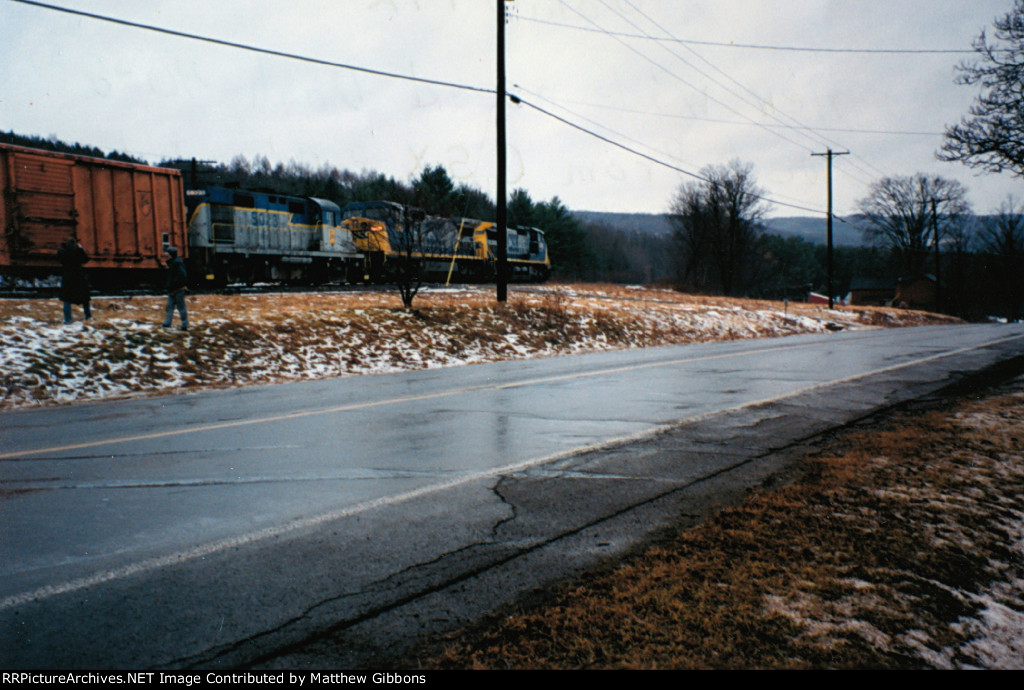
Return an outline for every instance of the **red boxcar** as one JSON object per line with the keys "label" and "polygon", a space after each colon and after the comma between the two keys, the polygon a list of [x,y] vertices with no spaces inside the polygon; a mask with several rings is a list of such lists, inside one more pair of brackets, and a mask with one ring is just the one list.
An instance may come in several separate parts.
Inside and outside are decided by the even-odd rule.
{"label": "red boxcar", "polygon": [[144,274],[158,270],[163,249],[168,246],[178,247],[183,256],[187,253],[184,197],[180,171],[0,144],[0,228],[0,272],[16,277],[37,277],[60,273],[56,253],[62,241],[73,236],[78,238],[90,259],[84,268],[95,278],[131,281],[133,273],[141,280]]}

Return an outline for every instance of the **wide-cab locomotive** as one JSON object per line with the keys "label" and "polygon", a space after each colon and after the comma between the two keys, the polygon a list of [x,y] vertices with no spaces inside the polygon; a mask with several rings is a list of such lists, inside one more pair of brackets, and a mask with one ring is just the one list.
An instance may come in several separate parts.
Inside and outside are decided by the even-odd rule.
{"label": "wide-cab locomotive", "polygon": [[[419,261],[426,277],[447,282],[474,282],[492,280],[496,273],[498,234],[496,225],[491,222],[467,218],[446,218],[427,216],[417,209],[386,201],[348,203],[342,210],[343,223],[352,231],[357,247],[365,256],[366,274],[372,282],[385,282],[395,263],[408,259]],[[536,228],[508,227],[506,245],[510,279],[525,282],[546,280],[550,274],[550,265],[544,233]]]}

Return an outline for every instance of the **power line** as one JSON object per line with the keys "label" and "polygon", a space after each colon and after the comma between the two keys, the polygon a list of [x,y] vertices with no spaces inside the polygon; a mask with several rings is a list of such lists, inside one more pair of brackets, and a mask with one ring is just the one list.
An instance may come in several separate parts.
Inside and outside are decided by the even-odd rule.
{"label": "power line", "polygon": [[[524,105],[568,126],[611,145],[661,166],[703,182],[712,182],[708,178],[693,172],[666,162],[655,157],[632,148],[584,127],[517,96],[510,94],[510,98],[514,103]],[[751,197],[776,205],[783,206],[816,214],[826,214],[823,210],[786,202],[760,195],[752,194]]]}
{"label": "power line", "polygon": [[[770,110],[765,110],[766,100],[738,81],[688,46],[682,46],[688,51],[708,66],[737,86],[758,102],[754,103],[694,65],[670,47],[661,44],[662,49],[712,82],[748,106],[767,112],[768,116],[785,129],[789,129],[817,143],[816,139],[803,131],[809,129],[780,110],[778,112],[796,124],[788,124],[771,114]],[[624,0],[634,11],[656,27],[667,36],[674,37],[671,32],[628,0]],[[634,22],[623,15],[613,8],[604,0],[599,0],[607,9],[647,36],[652,36]]]}
{"label": "power line", "polygon": [[[822,142],[831,147],[832,143],[828,139],[782,111],[776,111],[795,124],[788,124],[772,114],[769,108],[769,118],[778,123],[783,129],[788,129],[812,142]],[[748,106],[760,108],[757,103],[753,103],[748,99],[694,65],[668,46],[661,44],[664,50]],[[739,82],[688,46],[682,46],[688,51],[710,67],[731,81],[761,104],[770,105],[761,97]],[[746,116],[734,109],[726,107],[732,112],[742,117],[771,134],[799,147],[804,148],[802,144],[770,128],[767,124]],[[678,79],[691,88],[696,88],[677,75],[618,38],[614,39]],[[665,34],[671,37],[672,33],[629,1],[625,0],[626,4]],[[599,0],[607,9],[638,30],[643,31],[645,35],[651,36],[635,23],[610,6],[605,0]],[[560,0],[562,4],[575,12],[593,25],[598,26],[596,22],[570,7],[565,0]],[[724,106],[722,102],[712,98],[704,92],[697,89],[699,93]],[[871,176],[867,172],[858,166],[852,166],[865,175]],[[863,184],[870,184],[863,180],[858,180]]]}
{"label": "power line", "polygon": [[[661,113],[583,101],[571,100],[565,102],[578,105],[638,115],[712,123],[739,126],[759,126],[756,122],[719,119],[670,113]],[[843,133],[883,135],[914,136],[944,136],[942,132],[907,131],[893,130],[881,130],[808,126],[812,131]],[[762,123],[764,127],[777,128],[792,128],[793,125]],[[524,88],[517,84],[517,88]]]}
{"label": "power line", "polygon": [[494,88],[479,87],[440,80],[430,79],[336,62],[224,40],[121,19],[31,0],[10,0],[23,4],[120,25],[242,50],[326,66],[350,70],[368,74],[482,93],[497,94]]}
{"label": "power line", "polygon": [[[556,107],[565,112],[579,119],[601,128],[625,140],[646,148],[651,150],[655,150],[646,144],[628,135],[624,134],[570,109],[558,102],[533,91],[517,83],[512,85],[517,89]],[[663,158],[675,160],[681,164],[688,165],[693,165],[671,154],[662,151],[658,152]],[[754,123],[741,123],[733,121],[732,124],[748,125]],[[706,181],[704,177],[697,176],[701,179]],[[861,182],[864,184],[871,184],[868,182]],[[795,208],[801,208],[798,204]],[[677,167],[672,169],[680,170]],[[575,122],[572,126],[576,126]]]}
{"label": "power line", "polygon": [[663,157],[676,160],[678,163],[686,165],[693,165],[691,162],[684,161],[673,155],[664,151],[658,151],[651,146],[635,138],[607,126],[599,122],[568,108],[562,104],[543,95],[533,91],[519,84],[513,84],[515,88],[551,105],[578,119],[600,128],[622,139],[656,152]]}
{"label": "power line", "polygon": [[562,5],[596,27],[603,33],[613,38],[629,50],[683,84],[706,98],[738,116],[748,120],[754,124],[761,127],[767,132],[800,148],[806,148],[802,144],[778,132],[768,128],[732,107],[691,83],[684,78],[627,43],[608,31],[602,28],[595,22],[585,15],[565,2],[565,0],[560,0]]}
{"label": "power line", "polygon": [[[794,124],[790,125],[771,113],[773,108],[769,107],[768,112],[770,118],[784,127],[795,131],[810,140],[817,140],[823,142],[831,148],[835,144],[816,130],[809,127],[780,109],[774,108],[778,114]],[[684,45],[685,49],[759,102],[765,106],[772,106],[766,100],[708,60],[692,48]],[[630,6],[634,11],[656,27],[667,36],[674,37],[670,31],[644,12],[629,0],[625,0],[626,4]],[[728,87],[698,69],[697,71],[707,77],[743,102],[752,105],[748,100]],[[603,5],[637,29],[643,31],[645,35],[651,36],[639,26],[609,6],[605,0],[599,0]],[[662,48],[686,64],[693,67],[690,63],[675,51],[662,44]],[[854,164],[853,167],[865,175],[870,175],[867,171]],[[863,161],[870,167],[874,167],[869,162]]]}
{"label": "power line", "polygon": [[852,54],[897,54],[918,55],[941,54],[970,54],[976,52],[969,49],[886,49],[864,48],[827,48],[800,46],[786,46],[693,40],[670,37],[656,37],[643,34],[634,34],[626,32],[605,32],[599,29],[562,23],[531,17],[516,15],[520,20],[580,31],[596,33],[606,33],[620,37],[695,45],[774,51]]}

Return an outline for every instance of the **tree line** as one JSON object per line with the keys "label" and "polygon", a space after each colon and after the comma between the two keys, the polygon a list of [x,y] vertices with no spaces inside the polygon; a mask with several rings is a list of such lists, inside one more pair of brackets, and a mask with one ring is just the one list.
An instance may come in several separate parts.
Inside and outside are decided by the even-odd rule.
{"label": "tree line", "polygon": [[50,151],[80,155],[138,164],[147,164],[146,161],[127,154],[116,151],[105,152],[96,147],[77,143],[70,144],[62,141],[54,136],[44,138],[39,136],[17,134],[12,131],[7,132],[0,132],[0,142],[8,144]]}
{"label": "tree line", "polygon": [[[928,276],[939,288],[938,310],[972,319],[996,314],[1019,320],[1024,311],[1024,206],[1010,198],[986,217],[973,214],[966,187],[954,180],[921,174],[886,177],[872,184],[868,196],[858,202],[859,214],[853,218],[872,245],[867,247],[836,247],[834,253],[836,297],[841,298],[854,278],[869,278],[895,285],[898,279]],[[766,233],[764,192],[756,183],[751,165],[735,161],[726,166],[702,169],[701,180],[682,185],[671,205],[677,282],[687,291],[770,298],[797,297],[803,292],[827,290],[825,247],[794,237],[784,238]]]}

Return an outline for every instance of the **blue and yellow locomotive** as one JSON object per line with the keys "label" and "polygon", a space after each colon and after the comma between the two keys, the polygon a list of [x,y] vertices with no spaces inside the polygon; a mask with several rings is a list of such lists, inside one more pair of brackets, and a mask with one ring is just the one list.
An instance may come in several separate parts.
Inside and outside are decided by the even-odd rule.
{"label": "blue and yellow locomotive", "polygon": [[[362,281],[383,282],[388,279],[398,257],[419,261],[425,278],[445,281],[470,282],[494,279],[498,236],[494,223],[466,218],[452,219],[430,216],[401,204],[383,201],[350,203],[343,209],[329,200],[215,186],[186,191],[189,274],[203,277],[205,284],[222,286],[234,282],[294,282],[319,283],[344,280],[353,283]],[[523,281],[546,281],[551,270],[543,231],[535,228],[507,228],[509,279]]]}
{"label": "blue and yellow locomotive", "polygon": [[[396,259],[402,258],[419,260],[425,276],[447,282],[471,282],[494,279],[496,271],[497,249],[497,227],[491,222],[465,218],[450,219],[423,215],[421,211],[391,201],[352,202],[342,209],[343,224],[352,231],[358,249],[365,257],[366,275],[371,282],[381,282],[386,280]],[[543,231],[536,228],[511,228],[507,228],[507,254],[510,279],[521,281],[544,281],[550,276],[550,263]]]}
{"label": "blue and yellow locomotive", "polygon": [[208,283],[222,285],[232,282],[291,281],[321,283],[333,280],[359,280],[363,274],[363,256],[356,246],[350,230],[341,224],[341,208],[329,200],[223,187],[208,187],[186,191],[190,274],[204,277]]}

